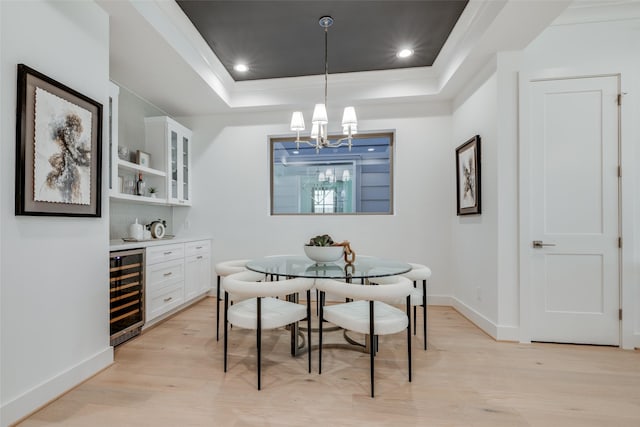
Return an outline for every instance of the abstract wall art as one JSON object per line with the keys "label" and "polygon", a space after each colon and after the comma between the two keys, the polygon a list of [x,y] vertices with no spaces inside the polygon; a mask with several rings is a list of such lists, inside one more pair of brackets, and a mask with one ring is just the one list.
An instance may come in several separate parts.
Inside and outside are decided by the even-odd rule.
{"label": "abstract wall art", "polygon": [[463,144],[456,148],[456,172],[457,194],[457,215],[481,214],[481,190],[480,159],[480,136],[476,135]]}
{"label": "abstract wall art", "polygon": [[98,218],[101,214],[101,179],[102,105],[70,88],[20,63],[18,69],[18,93],[16,143],[16,215],[85,216]]}

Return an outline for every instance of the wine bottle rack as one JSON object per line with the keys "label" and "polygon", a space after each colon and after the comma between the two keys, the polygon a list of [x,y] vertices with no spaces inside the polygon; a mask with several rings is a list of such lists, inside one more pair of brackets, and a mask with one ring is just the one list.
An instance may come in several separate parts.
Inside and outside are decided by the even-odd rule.
{"label": "wine bottle rack", "polygon": [[145,320],[144,305],[144,249],[110,252],[110,337],[112,346],[116,346],[138,334]]}

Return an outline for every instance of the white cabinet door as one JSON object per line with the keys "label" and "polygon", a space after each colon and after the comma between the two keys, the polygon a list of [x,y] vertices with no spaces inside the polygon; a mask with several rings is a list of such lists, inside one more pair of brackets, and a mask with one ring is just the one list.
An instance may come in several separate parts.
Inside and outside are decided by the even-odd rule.
{"label": "white cabinet door", "polygon": [[209,291],[211,287],[211,270],[210,243],[209,239],[201,241],[190,242],[185,245],[185,251],[186,255],[185,262],[185,301]]}
{"label": "white cabinet door", "polygon": [[133,171],[142,173],[147,184],[147,188],[153,187],[157,190],[154,196],[135,196],[128,194],[117,194],[118,198],[152,204],[164,204],[180,206],[191,206],[191,140],[192,132],[168,116],[145,117],[145,152],[149,154],[150,168],[122,160],[118,161],[120,169],[129,174]]}
{"label": "white cabinet door", "polygon": [[167,118],[167,136],[168,158],[169,162],[168,167],[168,180],[169,202],[178,205],[191,205],[191,131],[190,131],[171,119]]}
{"label": "white cabinet door", "polygon": [[185,263],[185,300],[189,300],[206,292],[211,288],[211,266],[210,255],[206,254],[204,255],[197,255],[186,258]]}
{"label": "white cabinet door", "polygon": [[118,133],[119,97],[119,87],[110,81],[109,86],[109,108],[108,127],[109,149],[109,186],[110,194],[118,194],[121,192],[119,180],[118,167]]}

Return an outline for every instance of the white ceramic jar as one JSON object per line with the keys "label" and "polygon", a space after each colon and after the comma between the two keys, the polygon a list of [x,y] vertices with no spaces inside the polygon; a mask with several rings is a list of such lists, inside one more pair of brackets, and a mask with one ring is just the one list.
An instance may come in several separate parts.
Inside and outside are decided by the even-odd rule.
{"label": "white ceramic jar", "polygon": [[138,240],[143,240],[143,225],[138,223],[138,219],[136,217],[135,223],[131,224],[129,227],[129,237]]}

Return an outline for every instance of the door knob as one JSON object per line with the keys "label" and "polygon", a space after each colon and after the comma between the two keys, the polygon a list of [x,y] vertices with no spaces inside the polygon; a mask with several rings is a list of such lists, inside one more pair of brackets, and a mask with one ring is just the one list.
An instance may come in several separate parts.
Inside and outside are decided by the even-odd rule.
{"label": "door knob", "polygon": [[533,244],[533,248],[541,248],[545,246],[555,246],[555,244],[553,244],[543,243],[543,242],[539,240],[535,240],[531,243]]}

